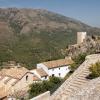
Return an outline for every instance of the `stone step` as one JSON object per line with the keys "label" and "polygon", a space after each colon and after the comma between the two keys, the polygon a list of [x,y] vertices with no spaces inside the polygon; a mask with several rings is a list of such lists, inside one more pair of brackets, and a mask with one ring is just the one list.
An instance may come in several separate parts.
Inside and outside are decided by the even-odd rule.
{"label": "stone step", "polygon": [[82,85],[82,83],[80,84],[74,83],[73,83],[71,84],[70,85],[75,88],[79,88],[81,84]]}
{"label": "stone step", "polygon": [[88,74],[89,76],[89,73],[86,73],[79,75],[79,77],[83,77],[84,79]]}
{"label": "stone step", "polygon": [[84,77],[88,76],[86,75],[87,76],[81,75],[75,79],[78,80],[76,79],[81,80],[88,80]]}
{"label": "stone step", "polygon": [[83,71],[85,72],[81,71],[74,74],[73,73],[73,77],[76,76],[89,74],[91,72],[87,70],[88,71]]}
{"label": "stone step", "polygon": [[72,88],[69,87],[65,90],[67,94],[72,93]]}
{"label": "stone step", "polygon": [[66,95],[67,96],[71,93],[66,91],[65,92],[61,92],[61,95]]}
{"label": "stone step", "polygon": [[66,88],[66,91],[69,91],[69,93],[75,92],[77,89],[73,86],[70,85],[67,90]]}
{"label": "stone step", "polygon": [[84,82],[76,81],[72,83],[78,85],[79,85],[79,86],[84,84]]}
{"label": "stone step", "polygon": [[82,80],[78,79],[80,80],[76,80],[77,82],[82,83],[87,83],[87,81],[86,80]]}

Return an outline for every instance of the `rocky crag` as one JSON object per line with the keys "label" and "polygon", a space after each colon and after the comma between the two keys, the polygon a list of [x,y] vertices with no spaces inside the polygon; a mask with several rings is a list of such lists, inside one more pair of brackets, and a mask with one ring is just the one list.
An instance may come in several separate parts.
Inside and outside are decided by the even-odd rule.
{"label": "rocky crag", "polygon": [[87,36],[87,37],[84,41],[83,43],[73,45],[69,45],[67,49],[66,50],[66,55],[73,57],[78,56],[78,55],[83,53],[90,54],[96,53],[100,53],[100,36]]}

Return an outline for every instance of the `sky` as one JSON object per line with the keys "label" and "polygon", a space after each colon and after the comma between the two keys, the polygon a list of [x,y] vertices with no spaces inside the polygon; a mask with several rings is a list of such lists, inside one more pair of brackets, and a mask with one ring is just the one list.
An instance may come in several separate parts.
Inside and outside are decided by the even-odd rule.
{"label": "sky", "polygon": [[0,7],[3,8],[13,7],[20,8],[27,8],[42,9],[47,9],[47,10],[55,12],[66,16],[69,17],[79,20],[89,25],[96,27],[100,27],[100,0],[0,0]]}

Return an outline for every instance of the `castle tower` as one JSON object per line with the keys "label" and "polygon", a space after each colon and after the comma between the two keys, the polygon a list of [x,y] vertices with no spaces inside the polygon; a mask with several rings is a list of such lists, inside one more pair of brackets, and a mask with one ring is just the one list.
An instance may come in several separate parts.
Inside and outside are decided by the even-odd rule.
{"label": "castle tower", "polygon": [[83,43],[86,38],[87,34],[86,32],[77,32],[77,44]]}

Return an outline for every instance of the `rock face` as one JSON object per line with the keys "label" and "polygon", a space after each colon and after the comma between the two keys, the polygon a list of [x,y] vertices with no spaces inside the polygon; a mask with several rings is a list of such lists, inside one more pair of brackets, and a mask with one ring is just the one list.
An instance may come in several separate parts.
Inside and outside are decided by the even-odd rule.
{"label": "rock face", "polygon": [[70,45],[69,46],[66,50],[67,54],[67,55],[72,56],[76,56],[82,53],[88,53],[86,54],[90,53],[88,54],[95,53],[99,53],[100,51],[100,37],[98,36],[90,37],[89,35],[84,42],[80,44]]}
{"label": "rock face", "polygon": [[[91,86],[92,86],[91,89],[93,86],[93,82],[91,85],[91,80],[87,79],[86,78],[87,74],[88,76],[90,72],[89,71],[89,67],[90,65],[95,63],[99,61],[100,61],[100,54],[95,54],[87,56],[85,62],[83,62],[75,72],[57,89],[57,92],[56,90],[52,96],[51,94],[51,99],[54,100],[100,100],[98,99],[84,99],[84,98],[89,98],[89,96],[92,96],[90,98],[91,98],[94,96],[90,93],[91,94],[87,96],[84,90],[82,89],[84,88],[85,91],[85,85],[87,88],[88,86],[87,92],[92,90],[88,88]],[[97,86],[98,83],[99,85],[100,81],[97,81],[97,85],[95,82],[94,86],[95,85],[94,87],[98,87]],[[95,91],[91,91],[94,92],[95,94]],[[83,91],[84,92],[80,92],[81,91]],[[79,93],[79,97],[78,95]]]}

